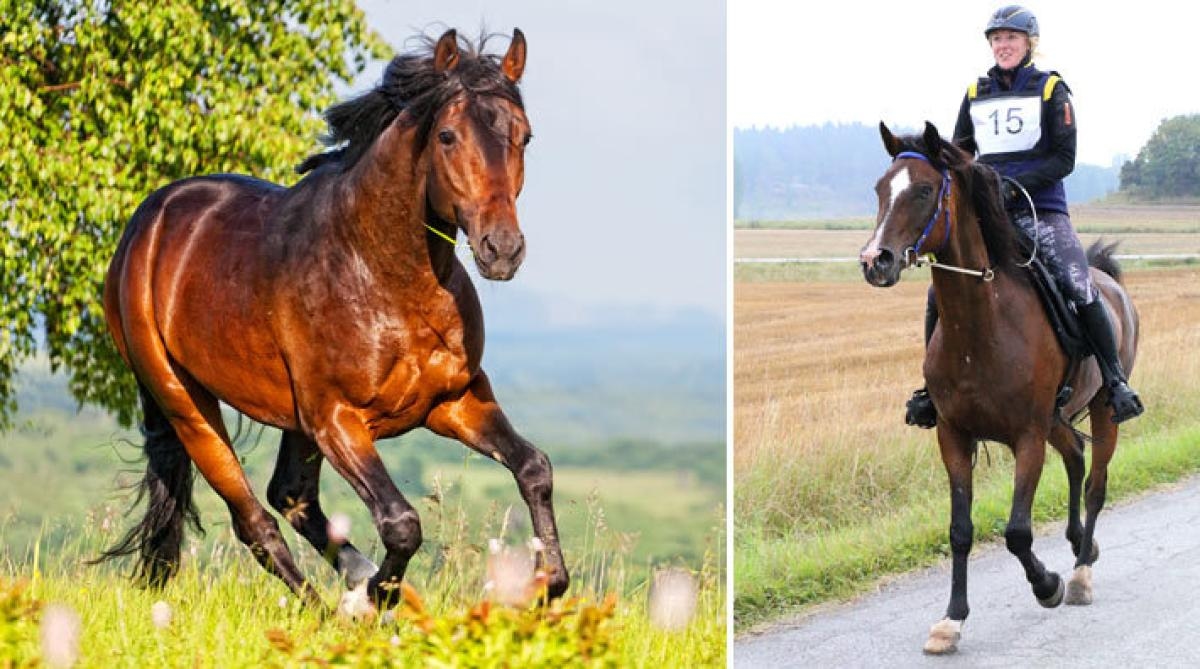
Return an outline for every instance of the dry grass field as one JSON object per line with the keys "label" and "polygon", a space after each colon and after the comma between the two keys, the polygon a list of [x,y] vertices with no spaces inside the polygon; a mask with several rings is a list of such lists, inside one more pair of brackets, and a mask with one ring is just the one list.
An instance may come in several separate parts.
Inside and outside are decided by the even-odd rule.
{"label": "dry grass field", "polygon": [[[921,382],[922,337],[921,332],[928,270],[910,271],[896,288],[876,289],[861,281],[806,282],[802,283],[743,282],[735,283],[734,368],[735,404],[734,416],[735,486],[742,498],[741,477],[762,466],[779,473],[790,462],[831,457],[867,461],[887,460],[886,454],[905,444],[922,443],[935,459],[931,433],[903,426],[903,403]],[[1170,397],[1180,386],[1191,387],[1200,375],[1200,268],[1130,271],[1125,279],[1140,311],[1143,337],[1141,351],[1133,376],[1134,386],[1148,399],[1149,416],[1129,425],[1131,431],[1181,409]]]}
{"label": "dry grass field", "polygon": [[[1200,217],[1200,207],[1193,205],[1100,205],[1077,205],[1072,207],[1072,222],[1085,245],[1100,237],[1112,240],[1121,239],[1120,254],[1200,253]],[[855,257],[867,239],[875,221],[868,218],[813,222],[809,226],[800,221],[784,222],[778,227],[756,228],[736,228],[734,235],[734,258],[795,257],[814,258]]]}
{"label": "dry grass field", "polygon": [[[775,257],[798,258],[855,258],[870,236],[870,230],[793,230],[739,229],[734,232],[734,258],[762,258]],[[1100,237],[1108,241],[1119,241],[1118,254],[1200,254],[1200,234],[1162,231],[1150,232],[1085,232],[1079,235],[1085,247]]]}

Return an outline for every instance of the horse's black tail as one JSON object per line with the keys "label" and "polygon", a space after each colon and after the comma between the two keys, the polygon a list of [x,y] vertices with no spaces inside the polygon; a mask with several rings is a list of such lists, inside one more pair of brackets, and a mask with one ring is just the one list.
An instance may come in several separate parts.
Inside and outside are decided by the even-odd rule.
{"label": "horse's black tail", "polygon": [[1090,245],[1087,252],[1088,264],[1109,275],[1119,283],[1123,283],[1123,273],[1114,256],[1114,252],[1119,242],[1105,244],[1102,239],[1098,239]]}
{"label": "horse's black tail", "polygon": [[139,562],[134,572],[134,580],[154,588],[164,585],[178,570],[185,523],[191,524],[198,532],[203,532],[198,512],[192,499],[193,477],[192,463],[174,429],[159,406],[144,386],[139,386],[144,419],[141,428],[145,441],[143,448],[148,460],[145,475],[138,484],[134,508],[146,497],[147,509],[144,518],[132,528],[113,546],[102,553],[93,563],[139,553]]}

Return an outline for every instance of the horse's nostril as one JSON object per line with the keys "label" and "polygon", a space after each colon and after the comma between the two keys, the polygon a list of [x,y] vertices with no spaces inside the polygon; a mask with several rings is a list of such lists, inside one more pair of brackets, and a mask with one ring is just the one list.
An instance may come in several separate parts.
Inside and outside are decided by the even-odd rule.
{"label": "horse's nostril", "polygon": [[895,258],[894,254],[890,251],[886,249],[882,249],[879,253],[875,260],[875,265],[882,269],[890,268],[894,264]]}

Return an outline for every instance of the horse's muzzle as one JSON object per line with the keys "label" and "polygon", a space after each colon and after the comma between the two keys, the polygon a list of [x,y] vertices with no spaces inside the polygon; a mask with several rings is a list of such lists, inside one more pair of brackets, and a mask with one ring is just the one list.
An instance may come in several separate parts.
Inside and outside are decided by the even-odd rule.
{"label": "horse's muzzle", "polygon": [[518,230],[497,230],[483,235],[475,246],[474,251],[476,264],[483,277],[492,280],[507,281],[513,277],[523,261],[526,247],[523,234]]}
{"label": "horse's muzzle", "polygon": [[877,287],[889,287],[898,283],[901,266],[896,261],[895,254],[887,249],[874,249],[860,254],[860,262],[864,277],[868,283]]}

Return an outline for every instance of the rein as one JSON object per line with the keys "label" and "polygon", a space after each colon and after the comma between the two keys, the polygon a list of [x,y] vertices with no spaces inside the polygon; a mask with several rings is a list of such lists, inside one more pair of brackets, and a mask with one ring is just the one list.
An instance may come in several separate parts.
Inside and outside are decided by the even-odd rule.
{"label": "rein", "polygon": [[931,260],[922,261],[922,247],[940,218],[944,218],[946,233],[939,250],[945,247],[949,240],[952,227],[952,222],[948,205],[951,193],[951,177],[948,169],[935,167],[928,157],[921,153],[912,151],[904,151],[897,154],[893,159],[909,158],[921,160],[938,170],[942,176],[942,183],[938,198],[938,206],[932,215],[914,246],[908,247],[904,252],[904,261],[912,266],[919,267],[926,264],[932,267],[944,270],[978,277],[987,283],[994,279],[994,271],[991,267],[977,270],[937,262],[935,250],[924,252]]}

